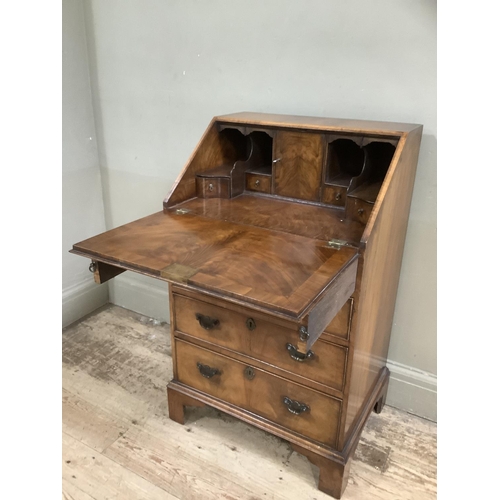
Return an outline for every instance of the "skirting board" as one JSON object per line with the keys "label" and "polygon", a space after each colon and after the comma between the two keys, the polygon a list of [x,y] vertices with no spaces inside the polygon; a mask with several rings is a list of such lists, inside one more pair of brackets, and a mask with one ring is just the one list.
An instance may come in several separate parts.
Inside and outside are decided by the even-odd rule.
{"label": "skirting board", "polygon": [[170,322],[168,283],[164,282],[148,277],[136,274],[126,274],[118,276],[109,282],[110,288],[110,302],[117,305],[154,319],[162,321]]}
{"label": "skirting board", "polygon": [[[391,372],[387,400],[387,404],[433,421],[437,420],[437,379],[435,375],[393,361],[388,359],[387,366]],[[168,287],[167,283],[160,282],[151,278],[134,274],[123,274],[110,281],[110,302],[117,305],[155,319],[170,323]],[[165,285],[161,287],[157,284]]]}
{"label": "skirting board", "polygon": [[437,376],[433,374],[387,359],[387,366],[391,373],[386,404],[393,407],[403,410],[418,416],[437,422]]}
{"label": "skirting board", "polygon": [[69,325],[107,303],[109,297],[107,284],[102,285],[98,285],[91,279],[66,288],[62,292],[62,326],[63,328]]}

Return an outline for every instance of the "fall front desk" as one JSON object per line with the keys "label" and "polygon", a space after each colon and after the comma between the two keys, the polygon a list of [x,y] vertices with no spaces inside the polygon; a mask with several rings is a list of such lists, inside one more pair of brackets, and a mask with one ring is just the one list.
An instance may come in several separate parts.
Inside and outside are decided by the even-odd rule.
{"label": "fall front desk", "polygon": [[245,112],[214,117],[164,202],[162,211],[75,244],[71,252],[90,258],[95,280],[100,284],[127,270],[169,282],[174,376],[167,388],[170,418],[183,424],[185,406],[209,405],[286,440],[320,469],[319,489],[339,499],[347,484],[350,462],[370,412],[383,410],[389,378],[386,361],[412,192],[422,132],[421,125],[263,114]]}

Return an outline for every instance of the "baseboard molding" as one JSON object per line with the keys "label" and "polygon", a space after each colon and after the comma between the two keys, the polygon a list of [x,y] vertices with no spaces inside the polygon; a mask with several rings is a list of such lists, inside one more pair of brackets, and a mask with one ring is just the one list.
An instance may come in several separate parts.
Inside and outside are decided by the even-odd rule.
{"label": "baseboard molding", "polygon": [[87,280],[62,290],[62,326],[63,328],[78,320],[91,312],[107,303],[109,296],[107,284],[101,285],[96,284],[93,280]]}
{"label": "baseboard molding", "polygon": [[125,274],[117,277],[110,281],[110,302],[114,304],[155,319],[162,321],[170,322],[168,283],[140,275],[132,274],[129,275]]}
{"label": "baseboard molding", "polygon": [[388,405],[428,419],[433,421],[437,421],[437,379],[436,375],[387,359],[387,366],[391,373],[388,391],[387,400]]}

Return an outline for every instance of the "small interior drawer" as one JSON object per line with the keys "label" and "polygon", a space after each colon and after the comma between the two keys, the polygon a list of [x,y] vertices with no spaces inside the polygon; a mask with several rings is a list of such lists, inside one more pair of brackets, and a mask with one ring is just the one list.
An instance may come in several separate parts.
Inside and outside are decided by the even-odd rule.
{"label": "small interior drawer", "polygon": [[265,175],[253,173],[248,173],[247,171],[246,176],[246,191],[253,191],[265,193],[271,194],[271,175]]}
{"label": "small interior drawer", "polygon": [[322,195],[321,202],[329,204],[336,206],[344,207],[346,203],[347,191],[347,187],[328,185],[325,184],[322,189]]}
{"label": "small interior drawer", "polygon": [[366,201],[356,198],[352,198],[348,197],[347,204],[347,217],[352,220],[360,222],[363,224],[367,223],[374,205],[374,203]]}

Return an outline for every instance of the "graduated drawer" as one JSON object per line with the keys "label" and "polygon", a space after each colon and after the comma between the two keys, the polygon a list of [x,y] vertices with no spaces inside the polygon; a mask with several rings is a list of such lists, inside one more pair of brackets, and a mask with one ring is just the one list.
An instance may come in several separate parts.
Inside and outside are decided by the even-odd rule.
{"label": "graduated drawer", "polygon": [[177,339],[175,343],[178,377],[179,381],[200,391],[254,413],[307,437],[334,447],[336,444],[341,406],[340,400],[318,392],[225,356]]}
{"label": "graduated drawer", "polygon": [[175,330],[185,333],[254,358],[295,374],[335,389],[339,391],[343,391],[347,352],[348,348],[319,340],[315,343],[310,351],[306,351],[304,342],[300,342],[298,331],[275,324],[253,316],[250,310],[247,315],[211,304],[174,294]]}

